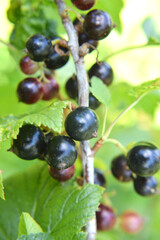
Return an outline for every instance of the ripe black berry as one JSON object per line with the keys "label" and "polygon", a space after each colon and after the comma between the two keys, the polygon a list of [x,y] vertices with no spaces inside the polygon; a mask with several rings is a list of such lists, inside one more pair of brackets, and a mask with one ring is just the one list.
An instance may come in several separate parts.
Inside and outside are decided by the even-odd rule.
{"label": "ripe black berry", "polygon": [[26,124],[20,128],[19,135],[18,133],[17,139],[14,139],[13,142],[11,149],[17,156],[23,159],[28,160],[32,160],[39,157],[44,151],[45,149],[45,142],[44,135],[40,128],[30,124]]}
{"label": "ripe black berry", "polygon": [[158,148],[152,144],[147,142],[140,142],[129,151],[127,155],[127,160],[129,168],[135,173],[140,176],[150,176],[156,173],[160,168],[160,152]]}
{"label": "ripe black berry", "polygon": [[43,90],[43,95],[42,99],[45,100],[50,100],[54,98],[54,96],[55,98],[59,90],[59,86],[55,79],[53,78],[51,77],[53,76],[47,75],[46,74],[46,78],[50,81],[42,84]]}
{"label": "ripe black berry", "polygon": [[48,144],[51,139],[53,139],[54,135],[52,132],[50,132],[46,134],[46,133],[47,132],[43,131],[45,139],[45,149],[43,153],[37,158],[40,160],[46,161],[45,160],[45,154],[47,147]]}
{"label": "ripe black berry", "polygon": [[78,97],[78,85],[77,78],[74,74],[72,77],[67,80],[65,87],[67,93],[70,98],[75,99]]}
{"label": "ripe black berry", "polygon": [[17,88],[17,94],[19,101],[29,104],[32,104],[36,102],[41,98],[43,94],[43,90],[41,82],[40,82],[35,78],[27,78],[23,80],[19,83],[19,84]]}
{"label": "ripe black berry", "polygon": [[[77,78],[74,74],[71,78],[70,77],[66,83],[65,88],[67,93],[69,97],[73,99],[77,99],[78,97],[78,85]],[[97,109],[101,104],[95,96],[94,97],[92,93],[90,93],[89,96],[89,107],[92,109]]]}
{"label": "ripe black berry", "polygon": [[141,231],[143,227],[144,223],[144,220],[141,215],[134,211],[127,211],[123,213],[120,217],[120,225],[124,232],[131,234],[135,234]]}
{"label": "ripe black berry", "polygon": [[150,196],[156,194],[157,190],[157,182],[155,178],[155,177],[152,176],[148,177],[143,177],[137,176],[134,180],[134,188],[136,192],[142,196]]}
{"label": "ripe black berry", "polygon": [[95,96],[91,93],[89,95],[89,107],[94,110],[98,108],[101,104]]}
{"label": "ripe black berry", "polygon": [[28,39],[26,43],[26,49],[27,47],[29,57],[35,61],[44,61],[44,60],[49,54],[51,50],[52,46],[52,45],[51,41],[44,36],[43,35],[35,34]]}
{"label": "ripe black berry", "polygon": [[[55,48],[55,47],[54,45],[48,57],[46,58],[45,63],[47,68],[52,70],[61,68],[62,67],[68,62],[69,58],[69,56],[67,55],[59,55],[61,54],[57,52]],[[69,51],[68,48],[60,46],[59,45],[59,49],[65,54]]]}
{"label": "ripe black berry", "polygon": [[46,152],[45,156],[45,160],[47,161],[50,166],[60,170],[65,169],[73,165],[77,157],[77,150],[75,142],[69,137],[65,136],[56,136],[48,143]]}
{"label": "ripe black berry", "polygon": [[106,181],[102,171],[100,169],[96,168],[94,168],[94,183],[100,186],[105,187],[106,187]]}
{"label": "ripe black berry", "polygon": [[113,159],[111,165],[111,169],[113,176],[117,179],[122,182],[128,182],[132,180],[132,173],[130,169],[128,168],[127,161],[126,157],[123,155],[121,155]]}
{"label": "ripe black berry", "polygon": [[112,83],[113,79],[113,71],[111,67],[108,63],[104,62],[100,62],[100,64],[95,63],[91,68],[88,73],[90,79],[94,76],[98,77],[99,78],[105,83],[103,84],[110,85]]}
{"label": "ripe black berry", "polygon": [[29,56],[24,56],[20,61],[20,67],[23,73],[28,74],[26,75],[31,75],[35,73],[36,73],[39,68],[38,63],[33,61],[32,60]]}
{"label": "ripe black berry", "polygon": [[88,37],[95,40],[100,40],[108,36],[111,31],[113,27],[112,21],[110,15],[106,12],[99,10],[96,9],[91,11],[85,16],[84,25],[84,30]]}
{"label": "ripe black berry", "polygon": [[109,230],[113,228],[115,224],[116,220],[116,216],[114,210],[110,207],[106,206],[102,204],[99,205],[99,209],[96,213],[97,225],[97,230],[103,231],[105,230]]}
{"label": "ripe black berry", "polygon": [[79,141],[88,140],[92,138],[97,136],[98,125],[98,121],[96,116],[95,114],[90,108],[86,107],[79,107],[75,109],[75,110],[68,114],[68,115],[65,121],[65,127],[66,131],[70,137],[74,139]]}
{"label": "ripe black berry", "polygon": [[49,167],[49,172],[52,178],[53,178],[61,182],[64,182],[70,179],[74,176],[75,170],[75,166],[73,165],[68,168],[60,170],[57,169],[52,167]]}
{"label": "ripe black berry", "polygon": [[71,0],[72,2],[78,9],[83,10],[87,10],[91,8],[92,8],[95,3],[95,0]]}
{"label": "ripe black berry", "polygon": [[98,41],[94,40],[89,38],[85,32],[80,32],[78,36],[79,44],[80,46],[85,43],[87,43],[93,46],[92,48],[90,45],[89,48],[89,53],[90,53],[95,49],[93,47],[97,48],[96,47],[98,46]]}

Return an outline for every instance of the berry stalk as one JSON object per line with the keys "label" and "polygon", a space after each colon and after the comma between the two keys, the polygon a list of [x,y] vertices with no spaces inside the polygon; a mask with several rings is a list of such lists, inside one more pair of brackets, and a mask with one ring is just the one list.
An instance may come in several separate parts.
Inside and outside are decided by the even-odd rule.
{"label": "berry stalk", "polygon": [[[58,8],[59,14],[61,16],[62,22],[66,30],[69,39],[68,44],[71,54],[73,58],[76,70],[78,85],[78,102],[79,106],[85,106],[87,107],[89,103],[89,88],[87,74],[85,68],[84,62],[84,58],[79,54],[79,49],[78,38],[77,33],[68,15],[68,13],[66,5],[64,1],[65,0],[55,0],[55,2]],[[89,143],[89,141],[82,141],[81,144],[81,151],[83,166],[84,182],[93,184],[94,182],[94,160],[91,153],[92,153]],[[86,228],[88,234],[87,239],[88,240],[95,240],[96,238],[96,224],[95,215],[94,218],[89,221]]]}

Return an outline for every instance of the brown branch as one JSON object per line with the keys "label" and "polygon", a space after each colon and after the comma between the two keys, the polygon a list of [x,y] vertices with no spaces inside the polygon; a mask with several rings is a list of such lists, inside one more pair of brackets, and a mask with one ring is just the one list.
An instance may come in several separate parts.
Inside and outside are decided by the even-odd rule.
{"label": "brown branch", "polygon": [[[69,37],[68,44],[71,54],[73,58],[76,70],[78,85],[78,102],[79,106],[88,106],[88,105],[89,99],[88,101],[89,90],[88,79],[84,63],[84,59],[83,57],[79,55],[79,49],[78,38],[77,33],[68,15],[68,13],[66,5],[64,1],[65,0],[55,0],[55,4],[56,3],[58,7],[59,15],[61,16],[62,22]],[[94,182],[94,166],[92,152],[89,143],[89,141],[84,141],[82,142],[81,143],[81,150],[83,166],[84,179],[85,183],[89,183],[93,184]],[[88,240],[95,240],[96,238],[96,222],[95,217],[89,221],[86,228],[88,234],[87,239]]]}

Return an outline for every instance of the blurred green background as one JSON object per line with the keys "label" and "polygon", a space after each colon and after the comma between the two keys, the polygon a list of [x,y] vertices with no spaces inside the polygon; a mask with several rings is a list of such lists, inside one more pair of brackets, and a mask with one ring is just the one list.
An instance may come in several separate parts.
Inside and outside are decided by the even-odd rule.
{"label": "blurred green background", "polygon": [[[159,195],[149,198],[142,197],[136,194],[133,189],[132,183],[124,184],[117,182],[110,173],[110,163],[114,156],[121,153],[116,147],[109,143],[96,154],[95,161],[95,165],[105,171],[107,180],[107,191],[110,197],[110,201],[119,216],[124,211],[130,209],[138,211],[145,219],[145,226],[141,233],[132,236],[123,233],[119,228],[118,223],[115,229],[109,232],[98,233],[97,240],[123,240],[127,239],[146,240],[155,240],[159,239],[160,233],[160,199]],[[114,83],[109,87],[111,94],[111,101],[108,110],[107,127],[111,121],[113,121],[118,114],[135,99],[126,92],[126,84],[131,85],[137,85],[149,80],[157,79],[160,75],[160,47],[152,46],[145,48],[124,52],[108,59],[109,64],[112,66],[114,73]],[[99,52],[99,59],[102,60],[112,53],[122,48],[144,44],[148,41],[147,36],[151,35],[153,37],[160,38],[158,34],[160,29],[159,19],[160,5],[160,0],[124,0],[124,6],[120,14],[122,29],[121,33],[115,30],[105,39],[101,41],[98,48]],[[112,132],[111,136],[119,140],[125,146],[134,141],[149,141],[153,142],[160,147],[160,91],[154,91],[146,96],[140,103],[120,120]],[[33,105],[28,106],[22,103],[18,103],[16,95],[16,88],[18,83],[26,76],[20,71],[18,62],[21,56],[16,53],[12,54],[6,45],[0,42],[0,57],[1,61],[0,68],[0,115],[3,116],[11,114],[18,114],[27,113],[39,109],[49,104],[41,101]],[[11,140],[1,144],[0,157],[0,168],[3,172],[3,177],[6,178],[27,168],[34,164],[37,160],[28,162],[19,159],[13,154],[6,151],[10,146]],[[9,43],[9,37],[14,25],[7,20],[6,12],[9,6],[9,0],[0,0],[0,30],[0,39]],[[67,79],[75,72],[72,59],[68,64],[61,69],[57,70],[57,79],[61,87],[62,94],[66,97],[64,89],[64,85]],[[85,57],[86,70],[88,70],[91,65],[95,63],[96,51]],[[103,121],[104,111],[103,106],[97,110],[100,120],[100,126],[99,137],[100,135]],[[66,37],[62,27],[57,28],[60,35]],[[106,1],[104,0],[97,0],[97,7]],[[112,8],[116,8],[116,1],[113,1]],[[160,172],[156,176],[160,182]],[[91,141],[92,146],[95,141]]]}

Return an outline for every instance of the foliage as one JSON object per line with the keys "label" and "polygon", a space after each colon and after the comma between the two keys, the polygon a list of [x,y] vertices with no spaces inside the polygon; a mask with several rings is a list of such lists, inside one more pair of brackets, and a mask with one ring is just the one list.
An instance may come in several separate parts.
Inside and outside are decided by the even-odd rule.
{"label": "foliage", "polygon": [[[83,226],[91,219],[101,200],[103,189],[97,186],[88,184],[83,187],[77,186],[76,177],[63,185],[50,178],[47,167],[43,162],[37,163],[33,167],[34,161],[25,162],[6,150],[10,148],[10,140],[16,137],[23,123],[32,123],[40,127],[44,126],[58,133],[62,133],[63,129],[64,112],[67,112],[68,101],[40,102],[31,107],[18,102],[15,94],[17,83],[26,76],[20,72],[18,62],[23,52],[27,38],[36,33],[41,33],[53,39],[57,34],[67,38],[56,7],[52,0],[11,0],[7,13],[8,19],[11,24],[12,32],[9,37],[12,48],[0,45],[1,60],[0,73],[0,96],[1,104],[0,131],[0,141],[4,141],[0,150],[1,159],[0,163],[4,179],[4,187],[0,171],[0,240],[21,240],[62,240],[85,240],[87,235],[83,231]],[[160,147],[159,131],[160,95],[159,91],[160,85],[160,71],[156,72],[155,65],[159,58],[158,49],[160,42],[159,31],[156,26],[153,12],[148,13],[149,17],[144,16],[142,20],[133,21],[135,24],[133,30],[126,26],[129,20],[125,16],[125,11],[130,3],[126,1],[118,0],[107,1],[103,0],[97,0],[95,8],[107,11],[111,16],[116,26],[111,37],[99,43],[99,60],[104,59],[104,54],[111,57],[106,59],[112,64],[114,76],[113,85],[106,87],[98,78],[93,77],[90,90],[95,97],[103,104],[96,112],[100,121],[99,138],[103,127],[104,111],[107,105],[107,127],[111,124],[115,118],[138,98],[146,94],[146,96],[115,125],[111,137],[116,139],[126,146],[130,143],[144,140],[153,142]],[[157,240],[159,236],[159,217],[160,211],[159,196],[147,199],[140,197],[134,192],[132,183],[126,184],[119,183],[110,175],[106,174],[108,184],[106,190],[118,216],[124,211],[131,208],[137,210],[147,219],[143,231],[135,236],[129,236],[121,231],[117,222],[115,229],[109,232],[98,233],[97,240],[107,239],[112,240],[136,240]],[[119,149],[107,142],[95,156],[95,165],[106,172],[110,171],[110,164],[113,158],[122,152]],[[64,68],[58,70],[56,75],[62,94],[62,98],[66,97],[64,84],[74,71],[72,59]],[[97,60],[95,51],[84,58],[88,69]],[[132,72],[128,73],[129,65],[134,73],[138,72],[137,76],[142,76],[136,84],[131,81]],[[145,46],[156,47],[157,51],[154,56],[146,53]],[[74,8],[70,0],[66,0],[67,6],[80,13],[85,13]],[[77,176],[81,171],[81,162],[76,162]],[[133,63],[137,63],[137,68],[130,62],[130,49],[133,53]],[[137,45],[133,42],[136,38],[145,44]],[[68,11],[72,20],[76,17],[74,12]],[[124,56],[120,55],[116,49],[122,49]],[[149,70],[153,73],[151,77],[145,75]],[[146,63],[149,59],[153,62],[148,67]],[[156,173],[156,178],[160,181],[160,173]],[[121,71],[127,72],[126,79]],[[143,8],[138,3],[139,11]],[[91,145],[97,140],[93,138]],[[108,204],[108,200],[104,199],[104,203]],[[0,27],[3,31],[3,22]],[[136,47],[136,53],[132,44]],[[140,62],[142,55],[144,60]],[[14,171],[19,173],[13,175]],[[152,0],[147,0],[148,4]],[[129,28],[131,32],[129,37]]]}
{"label": "foliage", "polygon": [[[10,240],[15,240],[18,234],[18,224],[19,226],[19,235],[40,232],[42,227],[43,231],[51,234],[56,240],[64,238],[67,240],[74,239],[76,234],[79,234],[79,239],[84,236],[79,233],[81,229],[93,215],[94,211],[97,209],[99,200],[100,200],[103,189],[95,185],[88,184],[81,188],[78,187],[73,180],[70,181],[63,186],[59,183],[50,177],[46,164],[41,163],[24,172],[6,180],[5,185],[6,201],[1,200],[0,203],[1,218],[0,223],[0,239],[4,240],[7,236]],[[20,216],[22,212],[27,212],[28,214],[22,214],[21,219]],[[33,217],[40,226],[35,223]],[[64,231],[60,231],[63,227]],[[21,222],[19,224],[19,217]],[[29,215],[30,213],[32,219]]]}
{"label": "foliage", "polygon": [[2,173],[0,169],[0,199],[1,197],[4,201],[5,199],[4,192],[4,188],[2,178]]}
{"label": "foliage", "polygon": [[9,138],[16,138],[19,132],[19,128],[22,127],[23,123],[27,123],[34,124],[38,126],[43,126],[48,128],[58,133],[60,133],[62,130],[63,110],[63,108],[65,108],[67,104],[67,102],[57,102],[54,104],[52,104],[48,107],[36,113],[32,113],[21,116],[17,116],[17,117],[12,115],[7,117],[2,117],[0,120],[1,123],[0,128],[0,141],[4,141],[8,139]]}

